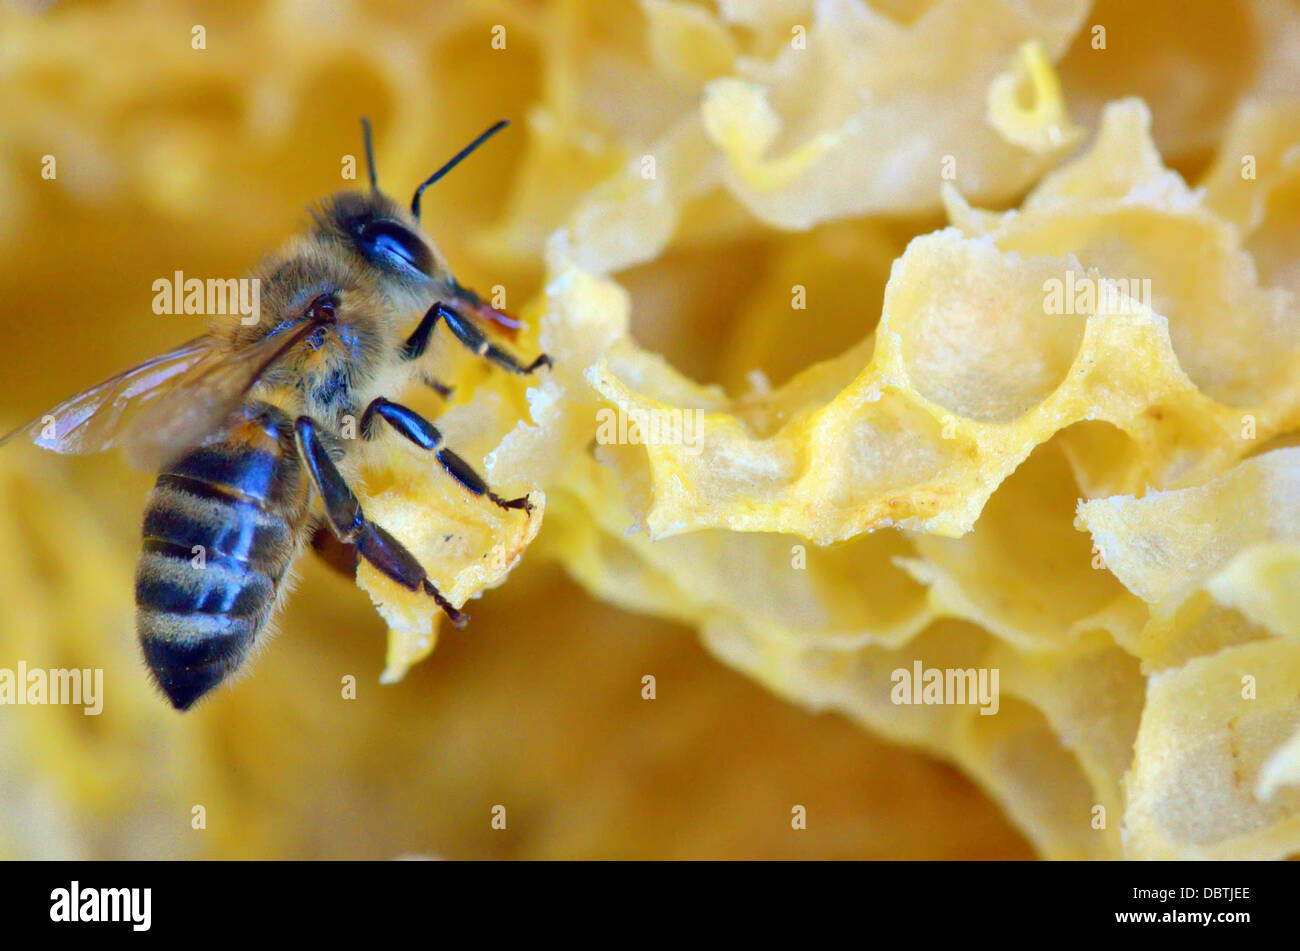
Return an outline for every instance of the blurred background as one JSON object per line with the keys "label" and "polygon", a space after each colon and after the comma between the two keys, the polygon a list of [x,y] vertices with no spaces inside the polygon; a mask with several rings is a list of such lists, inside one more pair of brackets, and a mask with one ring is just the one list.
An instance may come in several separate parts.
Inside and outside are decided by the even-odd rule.
{"label": "blurred background", "polygon": [[[134,638],[131,591],[143,501],[152,480],[113,457],[61,458],[18,444],[0,452],[0,667],[103,667],[108,698],[99,718],[65,707],[0,708],[0,858],[97,858],[1026,858],[1034,852],[989,799],[950,765],[875,738],[838,715],[805,713],[716,662],[685,627],[627,613],[591,599],[554,561],[529,555],[506,584],[474,604],[471,627],[444,635],[435,653],[398,684],[381,688],[385,628],[363,593],[309,559],[274,637],[245,678],[181,717],[150,689]],[[668,129],[673,107],[693,102],[713,66],[664,71],[651,18],[661,2],[473,2],[7,3],[0,8],[0,325],[0,424],[6,429],[79,389],[194,335],[193,318],[154,316],[152,281],[173,274],[238,276],[296,229],[309,203],[340,188],[343,156],[360,156],[359,115],[373,119],[380,183],[399,197],[497,117],[515,124],[426,198],[424,221],[464,283],[528,300],[542,286],[544,241],[589,190]],[[727,194],[692,198],[692,216],[656,258],[616,273],[633,297],[634,335],[694,378],[735,389],[756,366],[775,384],[870,333],[890,266],[910,237],[943,224],[935,195],[871,216],[785,233],[758,222]],[[1204,169],[1238,101],[1268,89],[1271,49],[1261,29],[1288,4],[1081,3],[1081,17],[1109,24],[1113,54],[1102,66],[1087,57],[1087,29],[1067,30],[1057,58],[1074,120],[1091,129],[1101,102],[1128,93],[1148,98],[1164,159],[1191,179]],[[812,5],[728,2],[673,5],[737,15],[728,30],[737,55],[762,56]],[[820,260],[809,295],[825,303],[806,322],[758,321],[753,298],[810,255]],[[1023,168],[986,183],[987,204],[1013,205],[1035,176]],[[874,2],[871,13],[905,30],[941,4]],[[658,700],[641,700],[642,675],[658,677]],[[792,805],[808,808],[808,830],[791,830]],[[507,805],[508,829],[489,827],[493,805]],[[357,700],[340,699],[343,676],[357,677]],[[43,156],[56,156],[57,176],[42,178]],[[193,807],[204,806],[206,829],[191,828]]]}

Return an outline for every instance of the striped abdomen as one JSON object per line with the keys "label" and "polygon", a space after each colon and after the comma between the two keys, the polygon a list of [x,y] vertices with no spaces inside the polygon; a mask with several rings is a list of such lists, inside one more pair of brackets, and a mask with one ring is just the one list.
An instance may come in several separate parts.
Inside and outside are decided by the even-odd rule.
{"label": "striped abdomen", "polygon": [[296,553],[309,498],[305,476],[293,445],[291,423],[276,409],[260,404],[202,446],[170,463],[159,476],[147,504],[143,530],[144,540],[136,575],[137,630],[144,654],[157,682],[176,708],[184,710],[240,667],[273,611],[279,586]]}

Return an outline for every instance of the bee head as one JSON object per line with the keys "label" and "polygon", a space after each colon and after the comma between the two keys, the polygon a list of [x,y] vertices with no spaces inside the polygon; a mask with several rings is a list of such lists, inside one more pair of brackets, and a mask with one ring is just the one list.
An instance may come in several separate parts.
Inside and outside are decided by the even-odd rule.
{"label": "bee head", "polygon": [[344,193],[334,197],[318,220],[323,229],[348,245],[369,264],[392,277],[418,283],[432,280],[454,284],[448,269],[436,250],[423,235],[420,228],[420,201],[424,190],[438,181],[489,138],[508,124],[504,119],[495,123],[424,181],[415,191],[408,212],[378,189],[370,123],[363,117],[362,124],[371,190],[368,194]]}
{"label": "bee head", "polygon": [[449,279],[447,268],[437,251],[422,233],[417,221],[389,197],[377,191],[366,193],[345,192],[334,196],[316,218],[321,229],[345,245],[366,263],[392,278],[415,284]]}

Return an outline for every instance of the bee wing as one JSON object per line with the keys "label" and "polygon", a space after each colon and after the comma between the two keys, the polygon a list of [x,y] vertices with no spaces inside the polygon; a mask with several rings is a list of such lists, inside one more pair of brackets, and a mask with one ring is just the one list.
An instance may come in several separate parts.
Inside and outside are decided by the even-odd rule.
{"label": "bee wing", "polygon": [[59,453],[85,454],[123,447],[134,463],[151,467],[211,434],[235,409],[272,363],[317,326],[309,321],[290,335],[269,337],[253,345],[230,351],[208,336],[199,337],[110,378],[58,404],[42,416],[0,438],[0,447],[23,433],[40,447]]}
{"label": "bee wing", "polygon": [[200,337],[112,377],[63,401],[38,418],[10,432],[0,439],[0,446],[25,433],[37,446],[56,452],[79,454],[95,452],[114,447],[126,421],[136,412],[165,393],[182,378],[211,358],[214,352],[208,337]]}

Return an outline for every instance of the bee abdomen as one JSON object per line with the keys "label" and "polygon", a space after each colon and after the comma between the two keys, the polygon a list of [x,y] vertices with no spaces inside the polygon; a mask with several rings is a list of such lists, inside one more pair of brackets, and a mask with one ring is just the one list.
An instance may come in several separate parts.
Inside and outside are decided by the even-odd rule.
{"label": "bee abdomen", "polygon": [[294,464],[294,458],[242,445],[205,446],[177,460],[159,477],[149,499],[144,522],[144,547],[136,573],[137,630],[146,659],[159,685],[176,708],[184,710],[236,670],[246,658],[274,607],[279,586],[297,545],[286,499],[278,497],[279,487],[287,481],[281,467]]}

